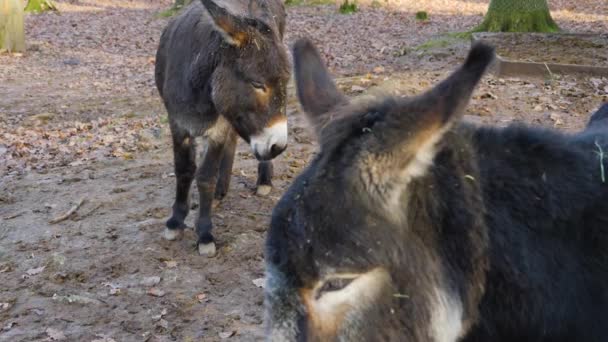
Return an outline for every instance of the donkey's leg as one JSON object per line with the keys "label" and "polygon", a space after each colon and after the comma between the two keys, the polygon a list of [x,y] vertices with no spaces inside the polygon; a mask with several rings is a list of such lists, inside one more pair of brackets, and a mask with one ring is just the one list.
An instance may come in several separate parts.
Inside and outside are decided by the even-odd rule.
{"label": "donkey's leg", "polygon": [[261,196],[265,196],[269,194],[272,188],[273,165],[271,161],[261,161],[258,165],[257,194]]}
{"label": "donkey's leg", "polygon": [[194,138],[187,132],[174,127],[172,130],[174,161],[174,165],[176,178],[176,194],[175,201],[172,208],[172,216],[166,223],[166,229],[164,235],[167,240],[174,240],[180,238],[183,233],[183,229],[186,228],[184,221],[189,211],[189,192],[196,170],[195,156],[196,148]]}
{"label": "donkey's leg", "polygon": [[235,153],[237,142],[237,137],[236,133],[232,132],[227,138],[222,155],[221,163],[219,170],[219,176],[215,191],[214,199],[218,201],[223,199],[227,193],[230,185],[232,171]]}
{"label": "donkey's leg", "polygon": [[202,162],[199,167],[196,173],[196,177],[199,194],[199,216],[196,222],[196,231],[198,238],[198,250],[200,255],[214,256],[216,251],[215,246],[214,239],[211,233],[212,229],[211,212],[214,195],[224,148],[224,142],[219,143],[212,140],[208,140],[208,144],[206,152]]}

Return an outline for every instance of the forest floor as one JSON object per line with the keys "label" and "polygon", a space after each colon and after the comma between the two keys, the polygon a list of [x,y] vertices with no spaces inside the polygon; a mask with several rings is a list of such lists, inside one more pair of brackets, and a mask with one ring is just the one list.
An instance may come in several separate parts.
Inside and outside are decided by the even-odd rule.
{"label": "forest floor", "polygon": [[[290,90],[288,109],[290,128],[289,149],[274,162],[276,171],[275,187],[267,198],[254,195],[256,162],[245,144],[240,143],[230,192],[213,215],[219,251],[215,259],[201,257],[196,254],[194,233],[189,229],[184,240],[173,242],[162,240],[161,233],[173,199],[174,177],[166,114],[156,91],[153,78],[154,56],[160,34],[168,19],[156,15],[171,5],[168,0],[57,0],[61,12],[27,16],[27,52],[20,55],[0,55],[0,341],[171,341],[260,340],[263,330],[263,292],[258,283],[263,276],[263,241],[273,205],[317,148]],[[417,2],[401,0],[384,3],[381,8],[364,7],[354,15],[338,15],[333,4],[288,6],[287,46],[298,37],[309,36],[316,42],[343,90],[353,97],[378,86],[403,95],[416,95],[449,73],[462,61],[470,41],[441,37],[443,33],[465,31],[481,21],[488,0],[432,0]],[[483,78],[467,110],[467,120],[500,126],[520,122],[574,132],[585,125],[590,113],[608,99],[608,78],[566,75],[550,79],[500,78],[490,74]],[[573,32],[608,32],[608,3],[600,1],[550,1],[553,17],[563,29]],[[415,11],[427,10],[431,19],[422,23],[414,18]],[[59,223],[50,223],[73,208],[78,208]],[[195,212],[187,218],[190,226]]]}

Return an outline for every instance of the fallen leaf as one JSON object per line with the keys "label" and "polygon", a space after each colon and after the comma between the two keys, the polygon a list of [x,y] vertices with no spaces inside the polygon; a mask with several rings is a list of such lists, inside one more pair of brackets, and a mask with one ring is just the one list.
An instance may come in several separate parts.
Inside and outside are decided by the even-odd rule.
{"label": "fallen leaf", "polygon": [[494,94],[490,92],[487,92],[483,94],[479,97],[482,99],[497,99],[497,96]]}
{"label": "fallen leaf", "polygon": [[199,293],[196,297],[199,302],[202,303],[204,302],[206,298],[206,294],[202,293],[200,295]]}
{"label": "fallen leaf", "polygon": [[66,337],[63,332],[60,331],[56,329],[50,328],[48,328],[47,327],[46,332],[49,337],[51,341],[61,341],[66,339]]}
{"label": "fallen leaf", "polygon": [[147,277],[143,279],[140,281],[140,285],[146,287],[151,287],[157,285],[159,282],[160,284],[161,278],[158,276],[150,276],[152,277]]}
{"label": "fallen leaf", "polygon": [[165,309],[163,309],[159,315],[152,316],[152,320],[154,321],[158,321],[159,320],[164,316],[167,314],[167,310]]}
{"label": "fallen leaf", "polygon": [[554,127],[556,127],[564,124],[563,119],[562,121],[561,116],[555,113],[551,113],[549,116],[549,117],[554,123]]}
{"label": "fallen leaf", "polygon": [[166,261],[164,262],[166,267],[169,268],[176,268],[177,266],[177,262],[175,261]]}
{"label": "fallen leaf", "polygon": [[265,280],[265,278],[259,278],[252,280],[253,284],[258,287],[260,288],[264,288]]}
{"label": "fallen leaf", "polygon": [[15,322],[10,322],[0,329],[3,331],[7,331],[11,329],[14,326],[18,324]]}
{"label": "fallen leaf", "polygon": [[99,305],[103,304],[102,302],[96,299],[83,296],[79,295],[72,295],[62,296],[55,294],[54,294],[52,298],[54,300],[63,302],[71,304],[75,303],[78,304],[83,304],[85,305],[90,304],[94,304]]}
{"label": "fallen leaf", "polygon": [[162,297],[166,294],[163,290],[156,288],[152,287],[154,288],[150,288],[147,293],[152,296],[157,297]]}
{"label": "fallen leaf", "polygon": [[372,71],[377,74],[382,73],[385,71],[385,68],[381,66],[377,66],[379,67],[375,67]]}
{"label": "fallen leaf", "polygon": [[42,272],[47,267],[45,266],[41,266],[41,267],[30,269],[26,271],[26,274],[31,276],[36,275]]}
{"label": "fallen leaf", "polygon": [[105,335],[99,334],[95,335],[100,338],[90,341],[93,342],[117,342],[114,339]]}
{"label": "fallen leaf", "polygon": [[236,334],[236,331],[230,331],[228,332],[221,332],[219,333],[219,337],[222,339],[226,339],[231,337]]}
{"label": "fallen leaf", "polygon": [[167,320],[163,319],[160,319],[158,323],[156,324],[159,326],[165,329],[168,329],[169,328],[169,324]]}

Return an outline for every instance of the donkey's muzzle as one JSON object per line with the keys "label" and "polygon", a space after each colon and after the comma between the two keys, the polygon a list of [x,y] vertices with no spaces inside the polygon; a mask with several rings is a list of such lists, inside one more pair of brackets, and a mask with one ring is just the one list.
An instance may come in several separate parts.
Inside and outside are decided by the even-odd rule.
{"label": "donkey's muzzle", "polygon": [[267,127],[259,134],[252,136],[250,140],[250,144],[254,154],[258,160],[264,161],[273,159],[280,154],[286,149],[287,145],[288,130],[286,120],[275,121],[272,125]]}

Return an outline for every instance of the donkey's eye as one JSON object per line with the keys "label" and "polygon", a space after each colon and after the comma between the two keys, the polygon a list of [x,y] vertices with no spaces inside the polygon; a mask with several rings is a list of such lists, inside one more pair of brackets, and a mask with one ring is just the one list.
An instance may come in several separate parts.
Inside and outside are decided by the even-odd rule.
{"label": "donkey's eye", "polygon": [[331,292],[338,291],[343,289],[349,285],[355,278],[330,278],[325,281],[317,291],[315,295],[316,299],[318,299],[326,293]]}
{"label": "donkey's eye", "polygon": [[255,89],[263,91],[266,91],[266,88],[264,84],[260,82],[254,81],[252,81],[251,84]]}

